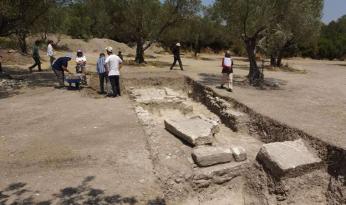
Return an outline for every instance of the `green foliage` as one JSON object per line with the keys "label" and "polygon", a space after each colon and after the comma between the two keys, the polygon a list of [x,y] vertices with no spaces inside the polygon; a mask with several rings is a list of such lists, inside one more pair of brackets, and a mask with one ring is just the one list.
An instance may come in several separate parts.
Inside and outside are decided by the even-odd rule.
{"label": "green foliage", "polygon": [[227,49],[232,45],[231,38],[227,31],[227,27],[221,24],[217,19],[213,18],[213,14],[210,8],[204,8],[203,11],[204,11],[203,15],[194,15],[182,22],[173,27],[165,32],[160,40],[164,46],[169,47],[177,42],[181,42],[187,48],[193,50],[196,54],[200,52],[202,48],[210,48],[217,52],[223,49]]}
{"label": "green foliage", "polygon": [[324,59],[324,58],[332,60],[335,59],[344,59],[346,55],[346,15],[345,15],[335,22],[333,20],[329,25],[325,25],[322,27],[321,36],[318,43],[318,51],[316,55],[312,56],[313,57]]}

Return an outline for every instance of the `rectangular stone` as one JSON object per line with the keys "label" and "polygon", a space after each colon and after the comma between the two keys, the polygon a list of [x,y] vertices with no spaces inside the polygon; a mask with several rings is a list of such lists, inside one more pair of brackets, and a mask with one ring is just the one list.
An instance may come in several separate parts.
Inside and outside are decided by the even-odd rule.
{"label": "rectangular stone", "polygon": [[274,176],[279,177],[291,177],[298,176],[304,173],[317,167],[321,163],[321,159],[317,157],[314,153],[310,151],[308,147],[301,138],[300,140],[292,141],[278,142],[266,144],[261,148],[257,156],[257,158]]}
{"label": "rectangular stone", "polygon": [[229,149],[219,147],[205,146],[201,146],[203,147],[198,147],[194,149],[192,153],[192,157],[197,165],[201,167],[211,166],[212,165],[230,162],[233,158],[232,153]]}
{"label": "rectangular stone", "polygon": [[183,140],[194,146],[198,145],[202,145],[211,144],[213,135],[218,132],[219,128],[218,127],[218,123],[200,116],[194,116],[196,117],[188,118],[177,119],[171,120],[173,119],[168,119],[164,121],[166,129],[173,134]]}
{"label": "rectangular stone", "polygon": [[243,147],[237,146],[235,147],[233,147],[231,148],[233,156],[235,160],[235,161],[239,162],[247,160],[247,155],[246,151]]}

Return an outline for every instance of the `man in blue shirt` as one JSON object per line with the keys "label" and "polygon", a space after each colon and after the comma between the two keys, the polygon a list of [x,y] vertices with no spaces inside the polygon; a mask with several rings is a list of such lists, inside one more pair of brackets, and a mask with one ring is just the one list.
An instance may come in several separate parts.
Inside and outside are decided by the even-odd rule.
{"label": "man in blue shirt", "polygon": [[64,87],[64,71],[71,73],[67,68],[68,66],[68,61],[72,60],[71,59],[70,55],[65,57],[61,57],[56,60],[52,66],[54,72],[57,77],[59,84],[60,87]]}
{"label": "man in blue shirt", "polygon": [[96,70],[99,76],[100,88],[100,94],[105,94],[104,85],[104,81],[108,82],[107,81],[107,75],[105,67],[105,55],[104,53],[100,53],[100,55],[97,61],[96,68]]}

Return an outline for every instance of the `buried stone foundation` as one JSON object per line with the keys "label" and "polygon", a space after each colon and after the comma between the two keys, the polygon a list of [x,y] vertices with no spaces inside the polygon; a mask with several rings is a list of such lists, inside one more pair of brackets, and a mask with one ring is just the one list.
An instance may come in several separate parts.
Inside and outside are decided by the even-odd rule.
{"label": "buried stone foundation", "polygon": [[274,143],[264,144],[257,156],[257,158],[270,172],[274,176],[278,178],[293,177],[298,176],[317,168],[320,167],[322,161],[312,152],[304,142],[305,141],[301,140],[292,141],[278,142]]}
{"label": "buried stone foundation", "polygon": [[[277,200],[284,200],[290,196],[282,197],[281,193],[290,194],[294,197],[300,184],[304,184],[303,190],[309,190],[307,183],[311,183],[312,190],[316,187],[321,187],[321,190],[325,188],[325,181],[321,180],[324,184],[320,186],[311,179],[315,176],[325,179],[329,177],[328,173],[320,174],[324,172],[323,168],[318,170],[321,166],[322,162],[328,159],[327,146],[301,131],[290,128],[268,118],[261,116],[245,107],[240,106],[231,100],[230,101],[215,94],[212,90],[201,87],[202,91],[195,90],[190,86],[190,96],[207,107],[212,112],[218,115],[223,123],[235,131],[243,133],[247,133],[254,127],[252,131],[256,132],[263,142],[267,143],[258,155],[257,159],[263,166],[269,178],[273,177],[276,185],[275,191],[269,191],[272,195],[281,195]],[[235,177],[247,175],[245,171],[255,163],[252,157],[248,160],[237,163],[234,158],[231,162],[224,162],[220,159],[220,164],[216,163],[207,167],[194,167],[192,175],[185,179],[192,184],[193,189],[199,189],[209,187],[214,184],[223,184],[232,181]],[[328,191],[328,195],[333,198],[338,202],[345,200],[344,175],[339,171],[332,177]],[[194,147],[198,148],[199,143],[193,143],[193,140],[186,141],[176,133],[169,132],[173,134]],[[242,157],[241,152],[232,150],[233,158]],[[302,137],[307,144],[297,141],[293,141],[285,145],[287,140],[296,140]],[[299,158],[302,156],[310,156],[311,163]],[[257,187],[266,187],[268,182],[264,180]],[[281,155],[277,151],[282,151],[287,150],[286,155],[282,155],[282,159],[277,157]],[[291,160],[292,155],[298,158],[297,163],[289,164],[295,160]],[[293,150],[297,147],[303,148],[306,152]],[[207,143],[217,147],[219,145],[213,144],[213,137],[211,137],[211,143]],[[169,98],[166,98],[163,102],[157,103],[158,105],[166,103]],[[289,166],[282,164],[282,160],[288,162]],[[326,199],[318,199],[315,194],[316,201],[322,201]],[[319,151],[317,155],[312,154],[315,150]],[[296,202],[292,204],[299,204],[299,201],[290,200]],[[194,113],[193,108],[189,113]],[[278,145],[276,141],[283,143]],[[287,152],[291,147],[295,148]],[[273,149],[271,142],[275,145]],[[297,182],[295,187],[293,182]],[[177,106],[176,109],[182,109]],[[172,120],[167,118],[166,121]],[[284,150],[281,146],[285,146]],[[309,147],[313,147],[311,151]],[[330,147],[331,151],[334,148]],[[240,153],[236,155],[233,153]]]}

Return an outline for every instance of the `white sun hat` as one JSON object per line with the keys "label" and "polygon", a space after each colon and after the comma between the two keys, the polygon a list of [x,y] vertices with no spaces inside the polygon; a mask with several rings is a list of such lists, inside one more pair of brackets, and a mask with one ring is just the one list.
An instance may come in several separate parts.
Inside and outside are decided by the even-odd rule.
{"label": "white sun hat", "polygon": [[105,50],[109,52],[113,52],[113,48],[109,46],[110,47],[106,47]]}

